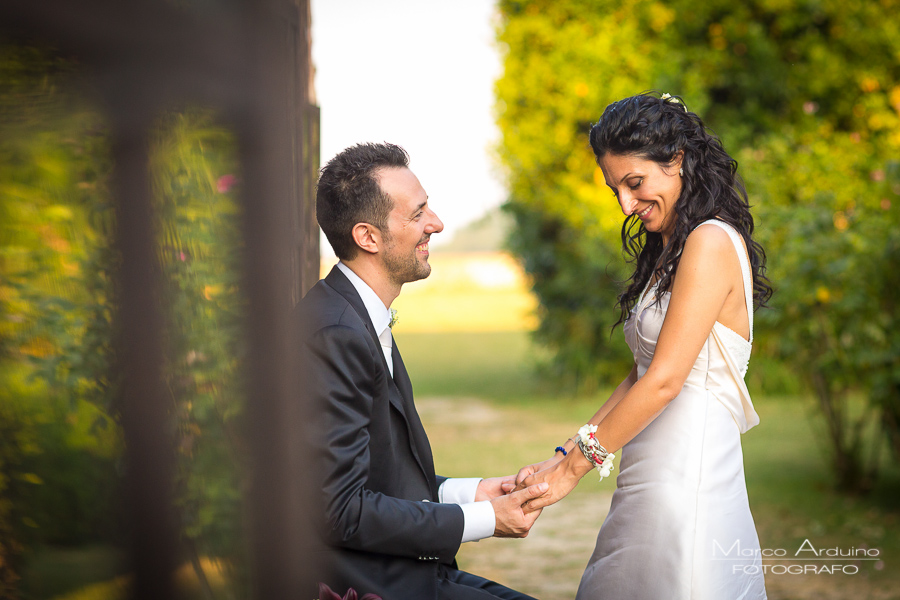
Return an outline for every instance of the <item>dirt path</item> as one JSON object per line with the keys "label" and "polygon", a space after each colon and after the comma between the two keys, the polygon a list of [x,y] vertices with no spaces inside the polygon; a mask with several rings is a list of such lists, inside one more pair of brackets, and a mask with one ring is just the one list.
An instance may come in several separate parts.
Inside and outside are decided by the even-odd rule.
{"label": "dirt path", "polygon": [[597,495],[574,495],[555,505],[544,510],[527,538],[520,540],[490,539],[464,545],[458,557],[461,568],[489,578],[544,600],[570,600],[574,597],[583,571],[593,549],[597,534],[609,507],[612,493],[602,493]]}

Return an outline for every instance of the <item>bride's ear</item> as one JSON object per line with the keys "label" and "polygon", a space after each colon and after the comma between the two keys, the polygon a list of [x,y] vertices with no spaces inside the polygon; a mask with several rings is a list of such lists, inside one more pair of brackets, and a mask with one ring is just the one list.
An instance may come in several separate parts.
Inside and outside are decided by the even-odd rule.
{"label": "bride's ear", "polygon": [[684,156],[684,150],[679,150],[675,155],[670,166],[671,171],[677,171],[681,174],[683,174],[682,167]]}

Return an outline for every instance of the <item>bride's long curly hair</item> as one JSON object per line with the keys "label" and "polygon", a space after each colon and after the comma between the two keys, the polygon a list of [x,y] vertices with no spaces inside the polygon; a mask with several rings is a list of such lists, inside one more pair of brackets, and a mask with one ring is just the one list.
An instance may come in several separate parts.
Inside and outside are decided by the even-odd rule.
{"label": "bride's long curly hair", "polygon": [[623,225],[621,236],[624,250],[636,264],[626,289],[618,298],[621,312],[617,325],[626,320],[655,270],[657,274],[660,293],[669,291],[688,235],[702,222],[715,218],[730,224],[743,238],[749,254],[753,280],[753,298],[756,306],[765,306],[773,291],[765,274],[766,255],[761,245],[752,239],[754,224],[745,188],[737,172],[737,163],[724,149],[720,140],[708,130],[698,115],[689,111],[679,97],[646,93],[611,103],[590,131],[590,142],[598,163],[607,154],[636,156],[654,161],[665,168],[673,163],[678,152],[683,152],[681,193],[674,206],[674,231],[667,245],[663,246],[661,233],[647,231],[637,215],[628,216]]}

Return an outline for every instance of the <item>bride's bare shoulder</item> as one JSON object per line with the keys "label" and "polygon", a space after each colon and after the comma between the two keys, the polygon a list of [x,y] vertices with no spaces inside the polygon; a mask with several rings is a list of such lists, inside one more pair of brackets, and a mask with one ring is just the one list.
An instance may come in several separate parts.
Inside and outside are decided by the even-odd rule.
{"label": "bride's bare shoulder", "polygon": [[[683,253],[683,259],[689,256],[697,258],[713,258],[722,253],[734,247],[729,234],[721,227],[712,223],[704,223],[693,230],[688,236],[685,242]],[[731,250],[731,254],[735,253]]]}

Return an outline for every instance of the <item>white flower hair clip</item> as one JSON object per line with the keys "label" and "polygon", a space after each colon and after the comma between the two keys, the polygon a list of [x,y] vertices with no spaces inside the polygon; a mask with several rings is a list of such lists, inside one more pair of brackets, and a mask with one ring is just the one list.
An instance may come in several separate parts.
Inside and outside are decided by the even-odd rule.
{"label": "white flower hair clip", "polygon": [[660,96],[660,100],[680,106],[682,109],[687,110],[686,105],[679,98],[675,97],[668,93],[664,93]]}

